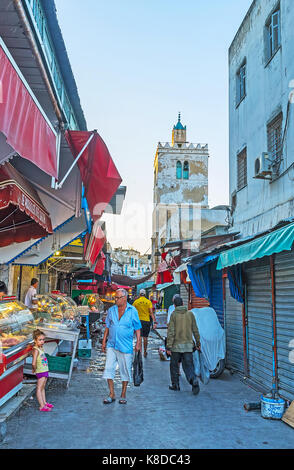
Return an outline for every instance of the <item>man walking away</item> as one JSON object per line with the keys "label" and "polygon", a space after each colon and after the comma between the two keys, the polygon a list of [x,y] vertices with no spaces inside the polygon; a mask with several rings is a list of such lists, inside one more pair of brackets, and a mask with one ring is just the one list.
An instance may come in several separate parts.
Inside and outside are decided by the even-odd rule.
{"label": "man walking away", "polygon": [[167,354],[171,355],[170,368],[170,372],[172,385],[168,387],[171,390],[178,391],[180,390],[179,383],[178,366],[179,360],[181,360],[183,369],[188,382],[192,385],[192,391],[196,396],[200,391],[198,380],[195,374],[193,359],[193,335],[195,339],[197,349],[200,350],[200,337],[196,322],[193,313],[183,306],[183,301],[181,297],[178,297],[174,299],[175,309],[171,316],[168,328],[167,345]]}
{"label": "man walking away", "polygon": [[142,326],[141,335],[143,339],[144,349],[144,357],[147,357],[148,337],[150,332],[151,324],[151,317],[153,320],[154,329],[157,325],[157,323],[153,311],[153,306],[150,300],[146,298],[146,293],[145,289],[140,289],[140,297],[134,301],[133,306],[137,309],[138,313]]}

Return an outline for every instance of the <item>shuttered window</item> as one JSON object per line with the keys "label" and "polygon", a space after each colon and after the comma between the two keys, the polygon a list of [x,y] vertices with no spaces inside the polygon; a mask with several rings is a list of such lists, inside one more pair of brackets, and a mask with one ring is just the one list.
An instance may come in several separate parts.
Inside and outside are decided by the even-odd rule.
{"label": "shuttered window", "polygon": [[182,179],[182,163],[179,161],[178,160],[176,167],[176,175],[177,179]]}
{"label": "shuttered window", "polygon": [[247,185],[247,148],[244,148],[237,156],[237,189],[239,190],[243,188]]}
{"label": "shuttered window", "polygon": [[267,60],[269,61],[273,56],[280,46],[281,42],[280,10],[279,6],[271,15],[269,20],[266,25],[267,35]]}
{"label": "shuttered window", "polygon": [[267,129],[268,152],[269,152],[271,160],[273,160],[277,162],[280,161],[282,154],[282,124],[283,116],[281,112],[268,124]]}
{"label": "shuttered window", "polygon": [[239,69],[237,73],[237,81],[236,92],[237,90],[236,97],[237,105],[245,98],[246,94],[246,60]]}

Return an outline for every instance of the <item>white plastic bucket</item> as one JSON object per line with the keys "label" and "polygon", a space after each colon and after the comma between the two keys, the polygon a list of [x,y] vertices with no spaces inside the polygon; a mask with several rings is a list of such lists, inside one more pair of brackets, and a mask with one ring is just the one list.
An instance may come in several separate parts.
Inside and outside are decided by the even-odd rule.
{"label": "white plastic bucket", "polygon": [[281,419],[284,413],[285,407],[285,400],[281,399],[268,398],[264,396],[261,396],[261,416],[266,419]]}

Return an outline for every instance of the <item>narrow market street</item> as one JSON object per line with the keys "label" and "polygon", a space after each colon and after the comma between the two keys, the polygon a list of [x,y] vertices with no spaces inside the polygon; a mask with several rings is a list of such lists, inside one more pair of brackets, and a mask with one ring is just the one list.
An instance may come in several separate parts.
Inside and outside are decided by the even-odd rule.
{"label": "narrow market street", "polygon": [[[194,396],[182,373],[180,380],[181,392],[169,391],[169,362],[160,361],[158,351],[161,341],[151,333],[149,341],[149,355],[144,361],[144,382],[140,387],[128,386],[127,405],[120,405],[118,401],[109,405],[103,405],[102,400],[107,394],[106,382],[102,378],[105,355],[101,353],[100,346],[92,351],[92,358],[85,371],[80,360],[80,367],[74,371],[69,389],[66,389],[63,381],[53,380],[47,388],[48,399],[56,406],[51,413],[39,413],[35,397],[27,400],[14,417],[7,422],[7,435],[1,444],[0,449],[76,449],[160,449],[204,449],[221,448],[243,449],[247,448],[258,449],[282,448],[289,449],[293,447],[293,430],[281,421],[264,420],[260,415],[260,411],[246,412],[243,408],[244,403],[259,401],[260,394],[241,382],[238,374],[231,375],[226,369],[220,379],[212,380],[205,386],[201,384],[201,390],[199,396]],[[120,380],[118,376],[116,388],[118,398]],[[40,442],[40,429],[45,439]],[[30,432],[22,432],[25,428]]]}

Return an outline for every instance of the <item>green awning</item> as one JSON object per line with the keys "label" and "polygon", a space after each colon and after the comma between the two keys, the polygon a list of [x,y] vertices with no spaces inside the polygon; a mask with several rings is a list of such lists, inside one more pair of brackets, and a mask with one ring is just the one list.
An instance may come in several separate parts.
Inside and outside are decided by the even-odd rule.
{"label": "green awning", "polygon": [[287,250],[291,250],[294,239],[294,223],[252,241],[231,249],[220,254],[217,266],[217,270],[220,270],[226,267],[250,261]]}

